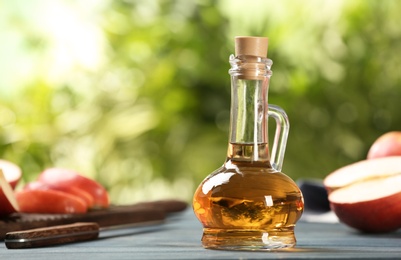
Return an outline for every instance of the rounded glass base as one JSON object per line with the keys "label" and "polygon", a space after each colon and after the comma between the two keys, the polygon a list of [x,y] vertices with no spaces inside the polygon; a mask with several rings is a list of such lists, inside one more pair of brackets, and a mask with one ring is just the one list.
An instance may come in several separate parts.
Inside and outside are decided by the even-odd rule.
{"label": "rounded glass base", "polygon": [[204,228],[204,231],[202,239],[202,243],[204,247],[210,249],[233,250],[260,251],[271,251],[280,249],[291,248],[296,245],[296,240],[293,229],[287,230],[276,230],[272,231],[260,230],[247,230],[225,229]]}

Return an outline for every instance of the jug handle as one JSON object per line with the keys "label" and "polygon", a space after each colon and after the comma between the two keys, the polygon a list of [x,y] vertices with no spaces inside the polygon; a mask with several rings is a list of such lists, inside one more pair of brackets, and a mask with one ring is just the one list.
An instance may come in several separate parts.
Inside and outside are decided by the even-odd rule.
{"label": "jug handle", "polygon": [[289,130],[290,125],[289,122],[288,117],[284,110],[280,107],[276,105],[269,104],[268,108],[268,116],[274,118],[276,122],[276,129],[272,147],[270,161],[273,168],[277,171],[281,171],[286,147]]}

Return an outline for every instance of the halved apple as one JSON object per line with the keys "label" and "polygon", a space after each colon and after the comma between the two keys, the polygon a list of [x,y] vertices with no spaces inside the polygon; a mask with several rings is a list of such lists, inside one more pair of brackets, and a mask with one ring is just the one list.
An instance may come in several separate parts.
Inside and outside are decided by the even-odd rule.
{"label": "halved apple", "polygon": [[97,207],[104,208],[109,206],[109,198],[107,190],[99,183],[76,172],[72,170],[60,168],[51,168],[42,172],[37,180],[54,188],[61,189],[68,189],[72,187],[83,190],[92,196],[93,200],[93,207]]}
{"label": "halved apple", "polygon": [[392,157],[384,157],[361,161],[341,168],[328,175],[324,180],[324,184],[329,194],[328,198],[332,209],[340,221],[352,227],[365,232],[388,232],[401,228],[401,189],[401,156],[394,156]]}
{"label": "halved apple", "polygon": [[53,213],[57,214],[78,213],[83,213],[87,212],[87,206],[84,200],[74,195],[68,194],[68,193],[55,190],[24,190],[16,192],[15,196],[18,203],[20,212],[29,213]]}
{"label": "halved apple", "polygon": [[11,185],[10,184],[6,179],[2,169],[0,169],[0,216],[5,216],[18,211],[19,207],[16,199],[14,195],[14,192]]}
{"label": "halved apple", "polygon": [[389,177],[369,180],[351,185],[334,191],[329,196],[329,200],[333,211],[342,222],[352,227],[365,232],[389,232],[401,228],[401,175],[397,174]]}

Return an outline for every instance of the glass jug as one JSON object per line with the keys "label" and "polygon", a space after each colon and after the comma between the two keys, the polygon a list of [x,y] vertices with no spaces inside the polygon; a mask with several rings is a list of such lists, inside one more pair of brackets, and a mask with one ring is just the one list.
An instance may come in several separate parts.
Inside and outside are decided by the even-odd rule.
{"label": "glass jug", "polygon": [[[289,129],[288,117],[280,107],[268,104],[268,91],[272,62],[267,56],[268,39],[264,37],[236,37],[235,55],[230,55],[231,95],[231,106],[229,139],[227,157],[223,165],[204,179],[195,192],[193,199],[193,208],[195,214],[204,227],[202,239],[202,243],[205,248],[233,250],[270,250],[293,247],[296,243],[294,232],[295,224],[302,215],[304,204],[302,194],[295,182],[289,177],[281,172],[286,143]],[[276,122],[276,130],[270,157],[268,141],[268,117],[273,117]]]}

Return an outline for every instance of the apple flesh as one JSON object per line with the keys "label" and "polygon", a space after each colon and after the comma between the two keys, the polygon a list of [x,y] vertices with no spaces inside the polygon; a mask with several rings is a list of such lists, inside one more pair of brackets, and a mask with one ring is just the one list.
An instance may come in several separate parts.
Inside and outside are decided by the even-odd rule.
{"label": "apple flesh", "polygon": [[376,158],[368,160],[364,160],[345,166],[331,173],[325,178],[323,182],[325,186],[329,193],[337,189],[350,185],[354,183],[376,178],[383,178],[387,176],[393,176],[391,175],[401,174],[401,156],[393,156],[389,157]]}
{"label": "apple flesh", "polygon": [[11,186],[14,189],[20,180],[22,176],[22,172],[20,167],[13,163],[5,160],[0,159],[0,169],[2,169],[4,176],[7,181]]}
{"label": "apple flesh", "polygon": [[381,136],[376,140],[374,142],[370,148],[367,155],[367,159],[371,159],[376,158],[392,156],[401,156],[401,132],[399,131],[393,131],[384,134]]}
{"label": "apple flesh", "polygon": [[329,195],[329,199],[332,209],[339,219],[341,221],[349,226],[365,232],[375,233],[395,231],[401,227],[401,195],[401,175],[396,175],[389,177],[369,180],[351,185],[334,191]]}
{"label": "apple flesh", "polygon": [[93,199],[92,207],[97,208],[104,208],[108,207],[110,203],[108,194],[106,189],[99,183],[94,180],[88,178],[83,176],[76,172],[68,169],[58,168],[51,168],[42,172],[37,180],[40,182],[50,186],[53,189],[57,189],[61,190],[66,189],[71,189],[71,187],[87,192]]}
{"label": "apple flesh", "polygon": [[6,179],[2,169],[0,169],[0,216],[5,216],[13,213],[18,211],[19,207],[16,198],[15,198],[13,189],[11,185]]}
{"label": "apple flesh", "polygon": [[17,201],[19,205],[19,211],[26,213],[39,213],[62,214],[83,213],[87,212],[87,206],[86,202],[82,199],[74,195],[68,194],[68,193],[55,190],[28,190],[17,191],[15,195]]}
{"label": "apple flesh", "polygon": [[340,221],[352,227],[365,232],[389,232],[401,228],[401,196],[401,156],[391,156],[371,159],[358,162],[341,168],[328,175],[324,180],[324,184],[329,194],[328,199],[332,210],[336,214]]}

